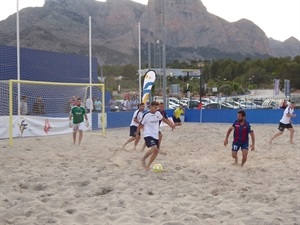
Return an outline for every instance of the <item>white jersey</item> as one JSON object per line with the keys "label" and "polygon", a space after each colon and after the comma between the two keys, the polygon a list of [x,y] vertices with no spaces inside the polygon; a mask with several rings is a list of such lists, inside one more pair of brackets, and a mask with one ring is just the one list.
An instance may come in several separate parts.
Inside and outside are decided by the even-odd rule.
{"label": "white jersey", "polygon": [[144,114],[141,122],[144,126],[144,137],[152,137],[156,139],[158,139],[159,129],[159,120],[160,122],[163,118],[163,117],[159,111],[157,111],[154,113],[148,112]]}
{"label": "white jersey", "polygon": [[130,126],[134,126],[138,127],[139,123],[137,123],[133,120],[136,118],[139,122],[142,120],[143,112],[139,110],[136,110],[133,115],[132,120]]}
{"label": "white jersey", "polygon": [[287,114],[292,115],[294,113],[294,109],[292,109],[289,107],[287,107],[284,111],[282,119],[279,121],[284,124],[289,124],[290,122],[290,117],[287,116]]}

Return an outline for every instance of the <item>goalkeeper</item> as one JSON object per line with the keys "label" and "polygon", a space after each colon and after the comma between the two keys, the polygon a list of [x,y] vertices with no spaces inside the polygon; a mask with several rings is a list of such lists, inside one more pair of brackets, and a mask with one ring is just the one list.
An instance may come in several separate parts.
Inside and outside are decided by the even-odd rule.
{"label": "goalkeeper", "polygon": [[[76,144],[76,141],[77,131],[79,131],[79,134],[78,145],[80,145],[83,135],[84,126],[89,127],[88,119],[85,108],[82,106],[81,105],[81,98],[77,98],[76,101],[76,106],[73,107],[70,112],[69,120],[69,124],[70,128],[73,128],[73,144]],[[85,119],[85,124],[84,121],[84,117]],[[72,118],[73,116],[73,120],[72,122]]]}

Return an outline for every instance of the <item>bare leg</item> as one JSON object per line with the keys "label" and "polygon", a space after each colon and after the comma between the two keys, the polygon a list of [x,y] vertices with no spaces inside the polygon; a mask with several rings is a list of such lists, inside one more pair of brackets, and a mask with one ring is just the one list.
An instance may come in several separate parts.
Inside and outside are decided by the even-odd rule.
{"label": "bare leg", "polygon": [[137,138],[134,137],[129,138],[126,142],[127,143],[124,143],[123,147],[122,145],[122,149],[126,150],[125,149],[125,146],[129,143],[135,140]]}
{"label": "bare leg", "polygon": [[146,170],[149,170],[152,163],[156,158],[158,154],[158,150],[157,146],[153,146],[152,149],[153,147],[153,152],[148,163],[146,167]]}
{"label": "bare leg", "polygon": [[242,149],[242,162],[241,166],[243,166],[247,160],[248,150],[244,149]]}
{"label": "bare leg", "polygon": [[234,165],[237,165],[238,164],[238,160],[237,151],[232,151],[232,156],[235,160]]}
{"label": "bare leg", "polygon": [[133,150],[136,150],[136,147],[140,139],[140,136],[139,136],[135,138],[134,146]]}
{"label": "bare leg", "polygon": [[[153,154],[156,149],[157,153],[158,153],[156,144],[155,146],[152,146],[144,156],[141,160],[142,165],[145,169],[149,169],[149,167],[150,166],[146,166],[146,162],[145,161],[149,156]],[[150,158],[150,161],[149,162],[152,160]],[[147,164],[149,165],[149,163]]]}
{"label": "bare leg", "polygon": [[293,138],[295,131],[293,128],[288,128],[288,129],[290,132],[290,144],[294,144],[293,139]]}
{"label": "bare leg", "polygon": [[145,141],[141,150],[142,153],[144,151],[146,147],[146,144]]}
{"label": "bare leg", "polygon": [[161,145],[163,134],[161,133],[159,133],[159,153],[165,155],[166,155],[166,152],[161,151]]}
{"label": "bare leg", "polygon": [[75,131],[73,131],[73,144],[76,144],[76,138],[77,132]]}
{"label": "bare leg", "polygon": [[277,137],[283,134],[283,131],[280,131],[278,132],[270,139],[269,144],[272,144],[272,141]]}
{"label": "bare leg", "polygon": [[82,140],[83,135],[83,131],[81,130],[79,130],[79,138],[78,145],[80,145]]}

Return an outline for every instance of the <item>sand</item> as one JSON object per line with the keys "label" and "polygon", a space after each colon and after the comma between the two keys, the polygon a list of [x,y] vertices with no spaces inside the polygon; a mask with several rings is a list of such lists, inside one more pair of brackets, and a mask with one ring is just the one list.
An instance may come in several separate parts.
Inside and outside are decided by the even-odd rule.
{"label": "sand", "polygon": [[[0,140],[0,167],[1,171],[0,184],[0,224],[29,225],[55,224],[66,225],[116,225],[151,224],[174,225],[207,225],[274,225],[281,224],[292,225],[300,224],[299,131],[299,125],[295,126],[295,146],[288,143],[288,132],[274,141],[271,147],[267,142],[271,135],[277,131],[277,125],[254,125],[257,140],[255,152],[249,152],[249,157],[244,167],[232,165],[231,149],[222,145],[229,124],[206,124],[186,123],[172,132],[167,126],[163,130],[164,137],[161,149],[166,154],[159,154],[155,162],[163,164],[164,170],[161,174],[143,170],[139,161],[144,153],[137,151],[133,152],[120,150],[122,145],[128,138],[129,128],[109,129],[105,137],[89,132],[84,133],[84,138],[81,147],[71,145],[71,135],[36,138],[14,139],[14,147],[9,147],[6,140]],[[127,149],[132,148],[132,144],[128,144]],[[138,147],[142,147],[141,141]]]}

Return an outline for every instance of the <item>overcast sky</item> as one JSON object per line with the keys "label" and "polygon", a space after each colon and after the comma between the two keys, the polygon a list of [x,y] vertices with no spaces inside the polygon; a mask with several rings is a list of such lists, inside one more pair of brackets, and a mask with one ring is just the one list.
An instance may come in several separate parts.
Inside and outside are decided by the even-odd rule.
{"label": "overcast sky", "polygon": [[[242,18],[250,20],[260,27],[265,32],[268,37],[271,37],[277,40],[283,41],[292,36],[300,40],[300,0],[234,0],[202,0],[202,2],[206,7],[208,11],[230,22],[236,21]],[[0,0],[0,20],[6,19],[10,15],[16,12],[16,0]],[[19,9],[30,6],[42,6],[45,0],[19,0]],[[134,0],[147,5],[148,0]]]}

